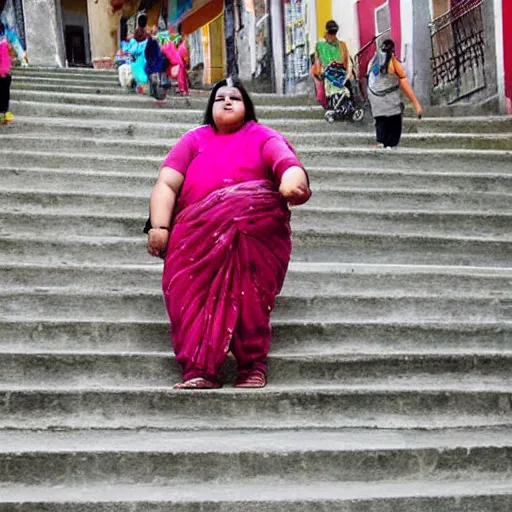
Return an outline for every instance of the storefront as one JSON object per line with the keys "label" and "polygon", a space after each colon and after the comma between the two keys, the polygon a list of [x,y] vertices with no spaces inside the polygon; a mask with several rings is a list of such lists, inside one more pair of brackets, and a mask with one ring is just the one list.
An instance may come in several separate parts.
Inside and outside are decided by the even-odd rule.
{"label": "storefront", "polygon": [[186,37],[190,53],[191,79],[193,86],[198,87],[210,84],[224,77],[225,61],[224,22],[224,0],[170,0],[168,22],[171,30],[177,33],[181,31],[182,36]]}

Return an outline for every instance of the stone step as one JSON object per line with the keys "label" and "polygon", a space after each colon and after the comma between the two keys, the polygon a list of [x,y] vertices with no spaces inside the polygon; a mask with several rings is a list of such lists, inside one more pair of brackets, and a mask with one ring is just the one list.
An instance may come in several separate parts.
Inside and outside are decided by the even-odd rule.
{"label": "stone step", "polygon": [[[39,112],[30,116],[24,116],[16,110],[16,122],[2,128],[5,133],[48,133],[45,127],[49,125],[52,132],[68,134],[79,133],[82,137],[95,133],[99,134],[103,137],[110,136],[118,138],[127,137],[136,137],[153,138],[157,132],[160,137],[177,137],[186,131],[197,127],[198,123],[193,120],[184,119],[180,122],[173,121],[159,122],[151,115],[152,121],[145,121],[139,116],[127,121],[94,118],[46,117]],[[508,115],[503,117],[459,118],[424,118],[420,120],[412,118],[404,118],[404,133],[458,133],[463,135],[471,133],[476,134],[499,134],[508,135],[512,130],[512,121]],[[367,124],[343,123],[330,124],[321,119],[294,119],[293,125],[300,128],[299,132],[324,133],[336,134],[341,133],[367,132],[374,133],[373,127]],[[272,127],[284,133],[290,132],[290,122],[286,119],[264,119],[262,123]]]}
{"label": "stone step", "polygon": [[94,82],[102,84],[113,83],[118,83],[118,73],[113,70],[105,70],[81,68],[73,68],[30,68],[17,68],[13,70],[13,76],[15,80],[19,78],[27,79],[32,78],[36,80],[47,79],[54,81],[62,79],[69,80],[76,80],[82,82]]}
{"label": "stone step", "polygon": [[[511,356],[512,323],[508,321],[499,323],[475,321],[469,318],[461,322],[426,322],[414,323],[410,320],[378,322],[368,318],[361,322],[317,322],[299,319],[287,321],[272,320],[273,329],[271,355],[286,354],[355,355],[368,354],[394,356],[413,355],[444,354]],[[55,352],[63,353],[134,353],[169,352],[169,321],[83,321],[70,317],[63,321],[52,320],[0,321],[0,349],[1,353],[51,354]]]}
{"label": "stone step", "polygon": [[[306,168],[310,166],[331,168],[351,162],[355,168],[377,169],[392,168],[403,170],[434,171],[476,173],[502,173],[512,175],[512,154],[506,151],[476,150],[449,150],[402,148],[393,151],[356,147],[330,147],[298,146],[296,150]],[[122,148],[118,148],[116,154],[112,154],[107,142],[97,138],[92,141],[74,142],[63,139],[61,150],[52,151],[18,150],[0,148],[0,160],[10,167],[14,165],[29,167],[63,168],[76,168],[87,170],[125,171],[126,174],[148,172],[156,177],[158,168],[162,163],[167,151],[163,149],[160,156],[131,156],[122,154]]]}
{"label": "stone step", "polygon": [[[199,110],[203,113],[207,105],[207,97],[191,95],[187,97],[170,95],[164,100],[158,101],[148,95],[132,94],[119,89],[117,93],[111,94],[101,93],[100,89],[90,93],[62,92],[58,93],[40,90],[35,91],[14,89],[12,95],[13,100],[22,104],[27,101],[33,103],[57,104],[101,107],[105,106],[120,109],[128,108],[133,109],[148,109],[156,106],[160,109]],[[300,112],[302,108],[300,105],[292,106],[273,103],[264,107],[282,107],[285,115],[291,108]],[[316,111],[322,113],[322,109],[315,105],[309,105]]]}
{"label": "stone step", "polygon": [[[284,295],[307,297],[324,296],[338,296],[340,292],[371,296],[380,294],[401,296],[406,294],[431,295],[434,289],[439,296],[456,297],[467,295],[498,298],[512,294],[512,269],[400,265],[375,265],[332,263],[302,263],[292,262],[289,267],[283,290]],[[34,288],[40,290],[61,290],[65,292],[74,290],[93,291],[100,289],[104,291],[155,292],[161,288],[162,265],[156,260],[152,265],[123,265],[115,264],[87,265],[27,265],[18,263],[0,264],[0,290],[7,291],[22,288]]]}
{"label": "stone step", "polygon": [[[139,95],[134,92],[121,88],[118,84],[108,80],[105,84],[85,82],[75,79],[52,79],[37,77],[15,76],[12,86],[13,96],[17,99],[17,91],[22,91],[27,94],[19,96],[19,99],[31,99],[41,92],[45,93],[50,92],[57,94],[93,94],[121,96],[128,96],[149,102],[153,101],[147,94]],[[301,96],[251,93],[252,100],[258,105],[304,106],[305,105],[318,106],[318,103],[313,96]],[[206,108],[209,91],[192,90],[190,96],[184,98],[169,92],[165,101],[171,103],[197,105],[201,108]],[[29,91],[34,96],[29,96]]]}
{"label": "stone step", "polygon": [[419,479],[396,482],[345,481],[341,482],[308,481],[292,484],[277,481],[252,484],[242,481],[230,484],[206,483],[196,484],[182,483],[178,486],[152,485],[92,485],[57,488],[50,486],[10,486],[4,489],[0,498],[0,512],[47,512],[76,512],[90,510],[96,512],[166,512],[170,510],[184,512],[194,512],[202,509],[211,512],[258,512],[263,510],[267,512],[327,510],[331,512],[381,512],[385,510],[424,512],[501,512],[512,507],[511,485],[498,474],[495,480],[483,479],[435,480]]}
{"label": "stone step", "polygon": [[[293,209],[291,226],[295,230],[306,235],[326,235],[341,238],[347,233],[385,236],[389,237],[408,236],[425,237],[443,237],[455,239],[462,239],[466,237],[480,237],[484,240],[512,243],[510,228],[512,220],[512,214],[507,213],[463,212],[439,212],[398,210],[386,212],[366,210],[353,210],[304,207]],[[15,236],[19,233],[67,236],[126,237],[142,235],[142,229],[147,218],[147,207],[138,214],[107,214],[95,213],[83,214],[72,209],[54,209],[50,207],[33,213],[0,212],[0,233],[5,236]]]}
{"label": "stone step", "polygon": [[[479,379],[486,385],[499,384],[510,375],[512,368],[512,355],[478,353],[379,355],[374,354],[348,355],[304,355],[300,353],[285,355],[274,354],[269,356],[269,384],[276,386],[329,386],[339,384],[356,386],[371,383],[373,379],[400,382],[419,378],[462,379]],[[181,380],[181,372],[169,347],[168,352],[110,354],[102,353],[54,353],[49,354],[0,352],[0,391],[21,385],[27,388],[36,388],[42,384],[45,388],[62,387],[73,389],[86,387],[95,388],[122,388],[127,380],[133,388],[152,386],[166,388]],[[225,369],[224,380],[229,387],[236,379],[236,363],[231,358]]]}
{"label": "stone step", "polygon": [[[417,322],[465,321],[468,317],[480,322],[500,322],[510,320],[512,313],[512,296],[510,292],[503,292],[486,296],[477,292],[458,295],[443,295],[433,291],[429,294],[404,291],[400,293],[386,292],[363,293],[339,291],[335,294],[301,295],[294,291],[277,297],[273,318],[283,321],[295,320],[299,317],[305,321],[326,322],[338,321],[351,322],[362,322],[369,318],[377,322],[396,322],[404,318]],[[149,291],[63,290],[51,288],[11,288],[0,290],[0,319],[11,321],[50,320],[65,320],[70,317],[79,320],[100,320],[137,321],[148,320],[163,321],[167,319],[160,290]]]}
{"label": "stone step", "polygon": [[[31,91],[17,90],[13,96],[14,100],[21,103],[21,112],[25,113],[23,109],[28,104],[42,103],[46,105],[53,104],[55,113],[62,113],[62,105],[79,105],[83,107],[93,107],[97,109],[95,118],[102,107],[121,109],[125,110],[146,109],[157,106],[159,110],[172,109],[175,115],[181,117],[190,113],[195,121],[199,123],[198,112],[203,113],[206,106],[206,99],[202,97],[170,97],[162,102],[156,102],[152,99],[144,96],[124,94],[117,95],[64,93],[44,92],[39,91],[36,95]],[[288,105],[275,102],[263,104],[255,98],[257,113],[262,119],[279,118],[323,119],[323,111],[321,107],[306,104],[302,105]],[[498,149],[510,149],[512,145],[509,138],[487,140],[487,136],[462,139],[458,141],[447,140],[447,137],[438,136],[433,142],[446,147],[459,147],[488,148],[491,142],[495,142],[492,147]],[[338,143],[344,139],[340,137],[331,142]],[[402,146],[412,140],[404,138]],[[374,143],[374,138],[367,138],[369,144]],[[423,144],[429,143],[430,139],[426,139]],[[180,110],[186,110],[186,113],[179,113]],[[118,119],[118,114],[112,114]]]}
{"label": "stone step", "polygon": [[[326,197],[335,204],[339,201],[344,203],[339,206],[348,205],[353,201],[361,205],[373,200],[375,205],[382,205],[378,198],[394,194],[401,194],[396,203],[405,206],[424,193],[430,196],[426,199],[433,208],[443,200],[452,201],[452,205],[458,204],[459,199],[468,198],[466,206],[485,204],[488,198],[512,194],[512,173],[482,173],[467,171],[442,172],[438,171],[395,170],[390,168],[368,169],[347,167],[331,168],[307,166],[314,193],[310,205]],[[57,191],[61,194],[76,194],[77,190],[84,194],[105,194],[107,190],[110,194],[129,195],[135,198],[136,194],[148,198],[157,175],[145,172],[130,172],[129,177],[125,171],[104,171],[84,170],[72,167],[58,169],[14,166],[0,163],[0,190],[16,193],[22,190],[29,194],[31,190],[36,190],[40,193],[53,194]],[[99,196],[94,205],[101,204]]]}
{"label": "stone step", "polygon": [[[28,147],[32,150],[56,150],[60,147],[68,147],[76,144],[76,140],[81,140],[80,150],[108,151],[110,153],[121,152],[125,155],[137,156],[143,154],[150,156],[158,156],[165,155],[171,146],[177,142],[177,137],[165,138],[139,139],[125,138],[116,139],[104,137],[99,133],[90,134],[86,136],[63,134],[59,135],[52,131],[51,135],[47,133],[12,134],[8,132],[0,135],[0,139],[5,147],[14,150],[22,150]],[[512,150],[512,135],[494,134],[490,135],[472,134],[404,134],[399,148],[453,149],[500,150]],[[375,145],[375,135],[371,133],[341,133],[323,134],[314,132],[297,134],[283,133],[292,145],[299,147],[309,147],[314,146],[335,148],[364,146],[372,149]]]}
{"label": "stone step", "polygon": [[[63,93],[57,95],[53,92],[39,92],[35,95],[32,91],[17,90],[13,96],[15,100],[22,104],[39,102],[47,104],[51,101],[57,109],[61,109],[61,105],[69,105],[92,106],[98,108],[105,107],[121,109],[148,109],[151,105],[158,106],[158,109],[173,109],[177,111],[185,109],[197,119],[197,111],[204,112],[207,100],[203,97],[170,97],[163,102],[156,103],[150,98],[144,96],[125,94],[116,95]],[[262,104],[255,97],[257,112],[262,118],[290,117],[322,119],[323,111],[320,107],[312,105],[294,105],[280,104],[276,102]],[[445,136],[440,135],[431,141],[432,137],[417,138],[416,142],[420,141],[425,145],[431,142],[444,147],[469,147],[477,149],[482,148],[511,149],[510,134],[508,137],[504,136],[499,139],[485,136],[461,137],[457,140],[449,139]],[[339,136],[331,142],[335,144],[344,143],[345,137]],[[363,139],[369,144],[374,143],[374,136]],[[415,141],[404,137],[402,146]],[[304,140],[312,138],[306,134]],[[184,115],[176,112],[178,116]]]}
{"label": "stone step", "polygon": [[[297,261],[394,264],[473,266],[484,267],[509,267],[512,250],[512,243],[488,236],[484,237],[430,237],[415,235],[377,234],[346,232],[334,235],[305,232],[295,229],[293,239],[294,246],[292,260]],[[86,235],[76,236],[66,235],[64,237],[53,234],[23,233],[18,231],[14,236],[2,235],[1,264],[18,261],[28,264],[102,264],[113,259],[120,265],[129,264],[149,264],[155,261],[146,252],[146,236],[124,237],[102,237]]]}
{"label": "stone step", "polygon": [[[98,119],[122,121],[135,121],[145,119],[151,119],[162,122],[170,122],[174,121],[201,124],[204,117],[204,107],[191,108],[186,105],[186,98],[180,98],[183,102],[183,106],[166,105],[149,97],[114,96],[110,97],[93,95],[94,102],[88,103],[78,95],[72,95],[77,97],[62,97],[62,104],[54,101],[45,102],[45,97],[39,96],[38,101],[22,99],[13,99],[11,110],[16,114],[27,116],[41,116],[86,117],[92,119]],[[290,119],[317,120],[327,124],[323,117],[323,109],[319,106],[290,106],[262,105],[257,110],[257,115],[262,119]]]}
{"label": "stone step", "polygon": [[62,486],[159,484],[178,487],[184,484],[232,484],[239,481],[266,486],[276,479],[282,483],[296,483],[311,480],[341,484],[346,481],[388,482],[419,479],[439,481],[474,479],[478,475],[492,479],[502,477],[512,448],[512,436],[509,429],[487,429],[478,433],[465,429],[458,432],[393,431],[382,433],[353,430],[342,432],[325,432],[318,430],[307,430],[276,432],[246,432],[235,430],[220,432],[92,432],[82,431],[69,433],[31,432],[5,432],[0,435],[3,448],[0,453],[0,481],[10,485],[47,485],[57,481]]}
{"label": "stone step", "polygon": [[[155,180],[148,180],[142,187],[139,179],[133,179],[132,187],[126,177],[112,184],[112,192],[106,193],[101,181],[91,183],[98,193],[91,193],[84,189],[73,173],[66,173],[66,185],[69,190],[63,191],[53,188],[46,192],[45,188],[50,188],[48,182],[41,188],[38,182],[31,182],[28,187],[14,189],[12,179],[8,182],[9,189],[5,190],[0,175],[0,212],[41,213],[59,210],[88,214],[92,203],[96,214],[130,215],[147,209],[149,196]],[[472,192],[468,193],[456,192],[434,192],[399,189],[380,190],[317,186],[312,182],[313,195],[308,203],[308,207],[317,208],[335,208],[347,210],[388,211],[396,211],[397,206],[405,210],[437,212],[480,212],[509,213],[512,196],[512,175],[510,180],[511,192]],[[127,191],[123,194],[123,187]]]}
{"label": "stone step", "polygon": [[[0,429],[34,430],[49,429],[146,429],[176,430],[261,429],[333,428],[424,429],[472,427],[477,433],[479,428],[491,426],[512,426],[510,410],[512,389],[508,375],[487,380],[482,376],[445,375],[418,375],[405,379],[399,377],[371,378],[366,382],[322,385],[282,386],[271,384],[263,390],[242,390],[229,387],[212,391],[190,392],[163,387],[133,386],[126,379],[114,388],[92,387],[46,386],[43,382],[34,387],[21,384],[0,390]],[[0,471],[5,470],[6,464],[0,464]]]}
{"label": "stone step", "polygon": [[[75,104],[70,104],[25,100],[21,101],[13,100],[11,108],[16,115],[36,117],[49,117],[86,118],[91,120],[126,121],[138,122],[144,119],[151,119],[157,122],[186,122],[196,126],[202,123],[205,109],[193,109],[161,108],[160,103],[148,97],[136,108],[84,105],[79,101]],[[406,126],[406,131],[413,131],[460,132],[465,133],[510,132],[512,121],[506,118],[496,117],[492,118],[427,118],[420,120],[407,119]],[[337,128],[353,131],[355,123],[337,123],[333,126],[324,120],[322,108],[317,106],[286,106],[262,105],[257,110],[258,118],[266,123],[272,120],[279,121],[278,125],[283,125],[290,127],[289,120],[293,119],[293,124],[300,123],[308,126],[309,131],[317,130],[330,132]],[[368,126],[360,126],[360,129],[368,130]]]}
{"label": "stone step", "polygon": [[93,83],[89,83],[76,79],[58,79],[54,80],[46,78],[25,76],[21,77],[15,75],[12,83],[11,90],[14,96],[16,91],[30,91],[36,94],[38,91],[47,92],[52,92],[56,94],[65,93],[88,94],[107,94],[111,95],[130,94],[127,90],[121,89],[118,84],[108,81],[104,84]]}

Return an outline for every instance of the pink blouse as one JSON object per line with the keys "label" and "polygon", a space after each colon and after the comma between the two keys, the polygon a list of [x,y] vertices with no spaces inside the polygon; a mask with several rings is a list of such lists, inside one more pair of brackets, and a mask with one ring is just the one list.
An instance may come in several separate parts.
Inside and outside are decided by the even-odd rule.
{"label": "pink blouse", "polygon": [[283,136],[274,130],[252,121],[233,134],[219,134],[210,126],[203,126],[185,133],[171,150],[163,163],[163,167],[169,167],[183,174],[185,178],[178,203],[178,209],[180,210],[200,200],[215,190],[242,182],[263,179],[270,179],[278,186],[285,171],[293,166],[302,166],[292,147]]}

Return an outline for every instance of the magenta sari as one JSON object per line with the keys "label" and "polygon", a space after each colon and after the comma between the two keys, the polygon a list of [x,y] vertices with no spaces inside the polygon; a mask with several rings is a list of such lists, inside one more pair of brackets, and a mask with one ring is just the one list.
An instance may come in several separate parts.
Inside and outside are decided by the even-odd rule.
{"label": "magenta sari", "polygon": [[229,350],[235,355],[241,374],[256,370],[266,373],[266,361],[271,338],[270,315],[274,307],[276,295],[281,291],[290,258],[291,250],[290,211],[271,181],[259,180],[245,182],[217,190],[178,213],[174,223],[163,273],[163,289],[166,306],[171,323],[171,336],[177,360],[183,369],[184,380],[201,377],[214,381],[218,379]]}
{"label": "magenta sari", "polygon": [[173,42],[167,42],[162,48],[162,53],[166,56],[170,63],[167,74],[170,79],[177,79],[178,83],[178,87],[181,93],[188,94],[189,90],[188,87],[188,81],[186,67],[186,63],[184,60],[184,55],[183,50],[178,49]]}

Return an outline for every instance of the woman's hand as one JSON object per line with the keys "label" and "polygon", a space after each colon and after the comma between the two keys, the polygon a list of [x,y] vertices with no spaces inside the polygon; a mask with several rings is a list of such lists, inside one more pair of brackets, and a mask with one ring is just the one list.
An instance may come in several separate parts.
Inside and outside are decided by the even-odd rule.
{"label": "woman's hand", "polygon": [[166,253],[169,240],[169,233],[167,230],[160,228],[151,228],[148,233],[148,241],[147,246],[149,254],[156,257],[165,258]]}
{"label": "woman's hand", "polygon": [[311,196],[311,191],[308,184],[308,179],[305,171],[301,167],[295,166],[286,170],[282,177],[279,191],[283,198],[290,204],[295,206],[303,204],[307,202]]}
{"label": "woman's hand", "polygon": [[288,184],[281,184],[279,191],[285,200],[290,204],[295,206],[303,204],[307,202],[311,196],[311,192],[308,186],[303,184],[296,185]]}
{"label": "woman's hand", "polygon": [[418,118],[421,119],[423,115],[423,110],[420,104],[418,103],[414,105]]}

